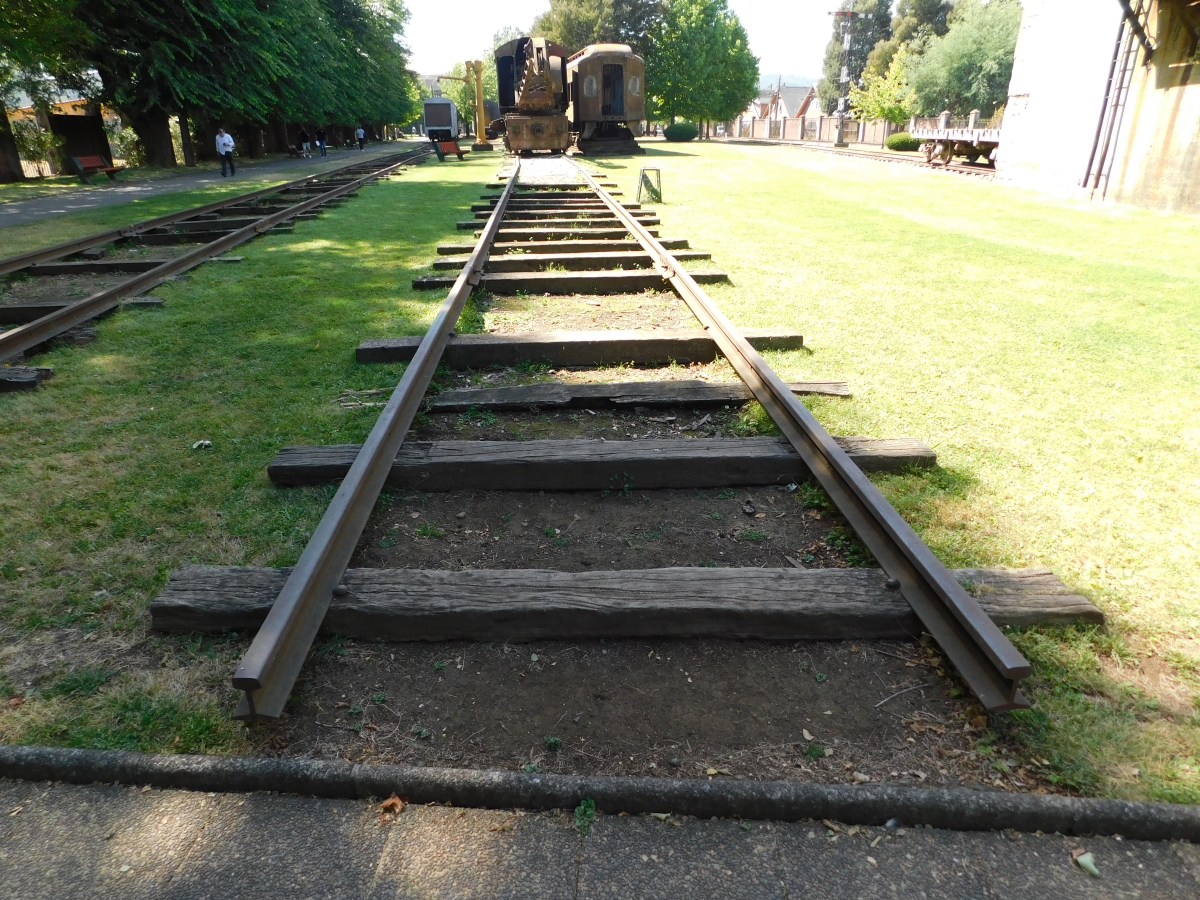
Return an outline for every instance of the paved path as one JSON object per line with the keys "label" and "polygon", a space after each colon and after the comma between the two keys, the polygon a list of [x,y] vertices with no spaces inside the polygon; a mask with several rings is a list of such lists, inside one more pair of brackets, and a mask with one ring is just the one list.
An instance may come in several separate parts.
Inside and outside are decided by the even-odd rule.
{"label": "paved path", "polygon": [[[910,829],[890,833],[876,827],[832,840],[822,825],[683,820],[676,825],[649,817],[598,816],[586,839],[572,827],[570,814],[467,810],[433,806],[411,807],[384,824],[371,803],[263,794],[208,794],[168,790],[0,781],[0,896],[36,900],[123,898],[302,900],[309,898],[554,898],[584,898],[765,900],[859,900],[876,897],[921,900],[1127,898],[1182,900],[1200,896],[1200,846],[1129,841]],[[1077,869],[1068,856],[1076,846],[1091,851],[1102,876],[1097,879]]]}
{"label": "paved path", "polygon": [[[158,195],[210,186],[230,179],[223,179],[219,169],[189,170],[182,167],[178,174],[154,180],[122,182],[119,175],[117,181],[105,185],[81,186],[77,189],[64,189],[51,195],[0,203],[0,228],[33,222],[59,215],[79,212],[128,202]],[[236,182],[246,184],[246,190],[252,190],[261,183],[280,178],[292,179],[353,163],[357,160],[401,151],[404,145],[394,142],[370,145],[364,154],[354,150],[333,151],[327,158],[315,157],[311,159],[238,160]]]}

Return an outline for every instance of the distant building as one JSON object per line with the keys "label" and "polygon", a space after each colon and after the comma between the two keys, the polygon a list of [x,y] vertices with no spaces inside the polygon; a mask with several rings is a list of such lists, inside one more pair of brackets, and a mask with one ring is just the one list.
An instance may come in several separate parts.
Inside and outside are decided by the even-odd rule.
{"label": "distant building", "polygon": [[1154,209],[1200,212],[1200,4],[1188,0],[1023,0],[1024,11],[997,159],[998,176],[1016,183],[1059,192],[1079,192]]}

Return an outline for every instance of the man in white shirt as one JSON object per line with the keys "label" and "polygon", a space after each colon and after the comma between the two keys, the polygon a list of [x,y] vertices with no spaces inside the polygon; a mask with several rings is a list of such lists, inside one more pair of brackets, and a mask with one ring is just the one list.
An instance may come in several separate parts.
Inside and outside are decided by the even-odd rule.
{"label": "man in white shirt", "polygon": [[360,152],[363,152],[365,147],[365,132],[361,124],[356,131],[356,136],[359,146]]}
{"label": "man in white shirt", "polygon": [[222,177],[226,177],[228,168],[228,175],[236,175],[233,152],[234,146],[234,139],[223,128],[219,128],[216,137],[216,150],[221,160]]}

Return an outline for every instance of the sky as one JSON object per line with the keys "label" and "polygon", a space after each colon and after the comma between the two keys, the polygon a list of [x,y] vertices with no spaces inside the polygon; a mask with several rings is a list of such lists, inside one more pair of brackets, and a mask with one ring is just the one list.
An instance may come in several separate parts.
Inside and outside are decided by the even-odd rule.
{"label": "sky", "polygon": [[[480,57],[491,47],[493,34],[506,26],[527,27],[537,15],[549,8],[548,0],[408,0],[411,17],[406,33],[406,42],[411,52],[411,67],[420,74],[442,74],[457,62]],[[746,30],[752,52],[760,58],[760,72],[815,77],[820,75],[823,54],[832,29],[828,12],[838,7],[838,0],[802,0],[786,3],[775,0],[728,0],[729,7],[737,14]]]}

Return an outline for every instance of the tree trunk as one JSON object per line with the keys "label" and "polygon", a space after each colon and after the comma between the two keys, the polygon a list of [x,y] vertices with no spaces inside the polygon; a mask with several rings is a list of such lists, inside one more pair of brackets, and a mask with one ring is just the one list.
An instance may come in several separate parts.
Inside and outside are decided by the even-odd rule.
{"label": "tree trunk", "polygon": [[6,110],[0,116],[0,183],[12,183],[26,180],[15,140]]}
{"label": "tree trunk", "polygon": [[204,161],[214,161],[218,159],[215,147],[216,124],[212,120],[200,119],[195,123],[193,139],[193,145],[197,158]]}
{"label": "tree trunk", "polygon": [[264,153],[262,129],[259,125],[252,123],[241,126],[238,130],[243,155],[252,159],[262,158]]}
{"label": "tree trunk", "polygon": [[175,167],[177,163],[175,157],[169,122],[169,117],[166,111],[156,107],[130,117],[133,129],[137,135],[143,147],[145,165],[153,167]]}
{"label": "tree trunk", "polygon": [[196,167],[196,158],[188,117],[188,104],[183,104],[178,119],[185,167]]}

